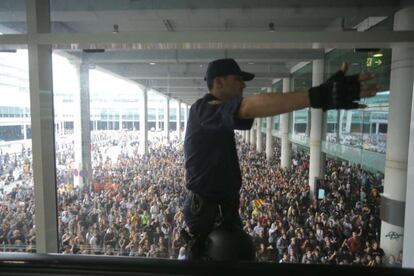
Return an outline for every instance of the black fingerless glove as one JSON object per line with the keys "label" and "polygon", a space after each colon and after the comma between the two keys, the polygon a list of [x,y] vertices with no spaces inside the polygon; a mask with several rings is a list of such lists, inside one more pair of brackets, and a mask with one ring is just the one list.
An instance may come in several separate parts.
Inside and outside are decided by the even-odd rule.
{"label": "black fingerless glove", "polygon": [[322,108],[323,112],[332,109],[354,109],[359,107],[359,105],[356,101],[360,100],[360,83],[358,75],[345,76],[342,71],[338,71],[325,82],[320,85],[316,87],[309,88],[309,94],[310,104],[312,108]]}

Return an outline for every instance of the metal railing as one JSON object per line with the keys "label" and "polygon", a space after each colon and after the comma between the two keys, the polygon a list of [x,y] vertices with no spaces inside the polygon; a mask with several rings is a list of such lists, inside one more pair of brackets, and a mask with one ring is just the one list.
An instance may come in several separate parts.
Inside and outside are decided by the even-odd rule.
{"label": "metal railing", "polygon": [[303,274],[307,276],[318,275],[318,276],[331,275],[339,276],[344,275],[359,276],[357,275],[371,276],[394,275],[392,276],[407,275],[414,275],[414,269],[389,268],[379,267],[373,268],[350,266],[307,265],[263,263],[249,262],[197,262],[157,259],[123,257],[105,256],[82,256],[76,255],[42,254],[0,253],[0,275],[42,275],[276,275],[280,276],[285,275],[299,275]]}

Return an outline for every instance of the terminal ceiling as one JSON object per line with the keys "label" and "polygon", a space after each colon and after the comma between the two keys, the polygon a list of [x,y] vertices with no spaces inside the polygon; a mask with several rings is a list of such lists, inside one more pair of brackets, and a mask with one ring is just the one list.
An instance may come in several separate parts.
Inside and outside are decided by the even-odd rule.
{"label": "terminal ceiling", "polygon": [[[83,59],[91,64],[156,90],[173,98],[191,104],[198,98],[207,92],[204,76],[208,62],[214,59],[227,57],[236,59],[244,70],[255,73],[256,78],[248,84],[245,93],[249,95],[271,87],[273,80],[289,76],[293,69],[306,62],[323,57],[329,46],[336,47],[335,43],[345,37],[346,43],[337,46],[347,48],[358,46],[370,46],[368,39],[366,45],[351,36],[359,30],[367,30],[375,24],[379,23],[380,28],[374,31],[380,36],[382,31],[387,32],[392,31],[392,15],[406,2],[387,0],[348,0],[344,1],[328,0],[258,0],[254,1],[216,0],[179,0],[173,1],[151,0],[50,0],[53,41],[54,49]],[[25,0],[2,0],[0,4],[0,32],[26,33]],[[105,49],[101,52],[85,52],[84,49]],[[336,33],[334,37],[323,37],[326,32]]]}

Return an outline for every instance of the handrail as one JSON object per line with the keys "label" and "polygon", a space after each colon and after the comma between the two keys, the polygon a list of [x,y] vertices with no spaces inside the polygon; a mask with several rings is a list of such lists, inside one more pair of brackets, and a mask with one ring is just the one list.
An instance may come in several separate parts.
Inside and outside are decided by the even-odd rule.
{"label": "handrail", "polygon": [[307,276],[317,275],[322,276],[327,275],[332,276],[349,275],[380,276],[384,275],[403,276],[414,275],[414,269],[408,269],[381,267],[369,268],[370,267],[350,266],[309,265],[264,263],[248,262],[197,262],[129,257],[108,256],[47,254],[9,253],[0,253],[0,275],[240,275],[276,275],[280,276],[285,275],[289,275],[300,276],[302,272]]}

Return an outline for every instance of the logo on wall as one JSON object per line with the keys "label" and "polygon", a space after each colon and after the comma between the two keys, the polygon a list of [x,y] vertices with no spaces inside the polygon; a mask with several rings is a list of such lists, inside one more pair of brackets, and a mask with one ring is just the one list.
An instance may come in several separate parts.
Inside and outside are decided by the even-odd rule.
{"label": "logo on wall", "polygon": [[384,236],[388,238],[391,240],[396,240],[402,237],[404,235],[399,233],[398,233],[394,231],[389,231],[391,232],[387,232],[389,233]]}

